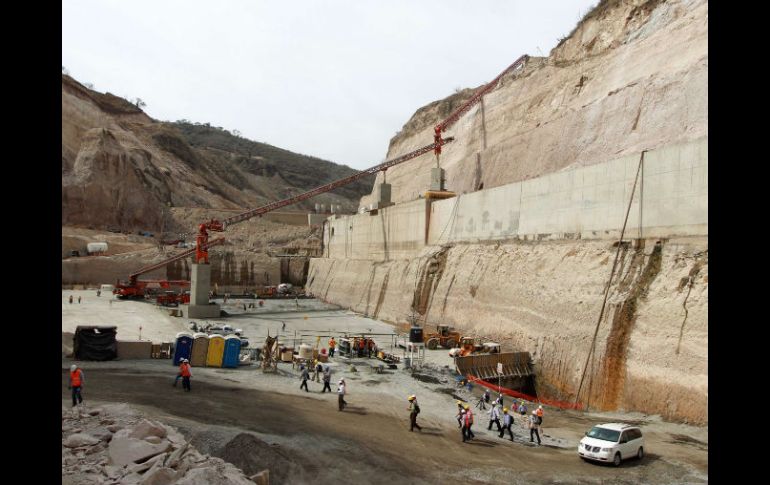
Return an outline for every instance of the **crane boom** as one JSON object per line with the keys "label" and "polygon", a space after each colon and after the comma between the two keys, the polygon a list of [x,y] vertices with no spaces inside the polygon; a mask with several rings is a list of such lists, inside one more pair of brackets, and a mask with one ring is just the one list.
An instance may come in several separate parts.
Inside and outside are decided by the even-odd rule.
{"label": "crane boom", "polygon": [[245,221],[251,218],[286,206],[294,204],[353,182],[361,178],[387,169],[417,157],[445,144],[452,142],[455,138],[449,137],[440,142],[425,146],[401,156],[335,181],[318,187],[307,192],[262,206],[225,219],[221,224],[222,229],[217,228],[217,221],[210,221],[215,231],[222,230],[227,227],[234,224]]}
{"label": "crane boom", "polygon": [[458,121],[460,117],[472,108],[476,104],[481,101],[482,97],[494,89],[503,76],[514,71],[523,65],[530,57],[525,54],[520,57],[512,64],[505,69],[494,79],[482,87],[467,101],[442,121],[434,127],[434,141],[437,145],[433,152],[438,156],[441,152],[441,144],[438,143],[442,140],[441,133]]}
{"label": "crane boom", "polygon": [[[178,254],[161,262],[146,266],[129,275],[130,281],[135,281],[138,276],[161,268],[170,263],[184,258],[195,253],[195,248],[194,248]],[[206,249],[223,243],[225,239],[223,238],[219,238],[206,243]]]}
{"label": "crane boom", "polygon": [[335,181],[318,187],[304,193],[285,199],[270,203],[260,207],[246,211],[221,221],[213,219],[200,225],[196,244],[196,248],[185,251],[163,261],[143,267],[129,275],[128,285],[119,284],[114,292],[122,294],[137,294],[137,278],[141,275],[163,267],[172,262],[194,255],[197,264],[202,254],[208,262],[207,248],[224,243],[224,238],[208,241],[208,235],[207,230],[218,232],[224,231],[225,227],[245,221],[251,218],[286,206],[291,205],[348,184],[368,175],[382,171],[431,151],[436,148],[454,141],[453,136],[425,146],[401,156]]}

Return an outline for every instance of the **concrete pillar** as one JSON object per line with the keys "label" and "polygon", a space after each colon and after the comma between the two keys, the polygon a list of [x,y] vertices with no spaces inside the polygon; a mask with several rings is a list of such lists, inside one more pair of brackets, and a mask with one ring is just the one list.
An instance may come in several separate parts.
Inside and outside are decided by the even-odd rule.
{"label": "concrete pillar", "polygon": [[216,318],[220,316],[220,306],[217,304],[209,304],[210,282],[210,278],[211,268],[209,264],[192,264],[191,273],[191,285],[190,306],[182,306],[182,311],[186,318]]}
{"label": "concrete pillar", "polygon": [[209,264],[192,264],[191,279],[191,294],[190,305],[208,305],[209,301],[210,285],[210,278],[211,268]]}
{"label": "concrete pillar", "polygon": [[444,188],[445,180],[445,173],[444,169],[438,168],[431,168],[431,180],[430,191],[445,191],[445,186]]}
{"label": "concrete pillar", "polygon": [[391,198],[391,184],[385,183],[381,183],[374,186],[374,197],[375,201],[370,208],[374,209],[381,209],[388,206],[393,205]]}

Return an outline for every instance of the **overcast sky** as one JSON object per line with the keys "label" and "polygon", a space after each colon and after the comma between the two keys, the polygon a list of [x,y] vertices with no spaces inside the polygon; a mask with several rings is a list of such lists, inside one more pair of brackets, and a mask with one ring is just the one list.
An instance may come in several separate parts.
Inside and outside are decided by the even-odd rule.
{"label": "overcast sky", "polygon": [[64,0],[62,4],[62,64],[77,81],[92,83],[97,91],[143,99],[147,104],[145,111],[156,120],[186,119],[239,131],[247,138],[362,169],[384,161],[389,141],[419,107],[452,94],[459,87],[476,87],[490,80],[522,54],[547,55],[561,37],[566,36],[597,0],[419,0],[274,1],[252,0],[213,1],[209,0]]}

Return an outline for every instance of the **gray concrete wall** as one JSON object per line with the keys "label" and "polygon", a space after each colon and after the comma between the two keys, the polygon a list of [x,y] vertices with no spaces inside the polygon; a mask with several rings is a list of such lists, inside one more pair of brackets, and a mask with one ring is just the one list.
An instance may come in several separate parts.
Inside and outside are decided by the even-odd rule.
{"label": "gray concrete wall", "polygon": [[333,258],[382,260],[405,259],[413,257],[425,246],[428,201],[421,199],[378,210],[376,216],[369,213],[347,216],[329,218],[324,230],[324,240],[325,256]]}
{"label": "gray concrete wall", "polygon": [[[432,245],[454,242],[477,242],[487,240],[516,238],[531,239],[554,239],[571,238],[594,239],[617,238],[623,225],[639,164],[640,153],[607,162],[556,173],[542,177],[463,195],[450,199],[434,202],[431,208],[428,244]],[[708,139],[703,138],[692,142],[674,145],[646,153],[631,205],[626,232],[627,237],[662,237],[708,235]]]}
{"label": "gray concrete wall", "polygon": [[[602,163],[573,169],[431,203],[422,199],[381,209],[377,215],[363,214],[329,218],[324,233],[324,257],[381,261],[415,258],[423,248],[447,243],[515,239],[535,240],[550,239],[616,239],[621,231],[639,165],[640,153]],[[694,141],[646,152],[634,194],[626,229],[626,238],[708,236],[708,137]]]}

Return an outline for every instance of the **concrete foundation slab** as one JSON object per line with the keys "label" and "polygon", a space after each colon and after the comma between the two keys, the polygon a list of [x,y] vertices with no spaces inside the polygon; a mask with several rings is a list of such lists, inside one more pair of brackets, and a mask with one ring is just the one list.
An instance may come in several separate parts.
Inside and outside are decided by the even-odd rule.
{"label": "concrete foundation slab", "polygon": [[181,305],[180,307],[182,310],[184,318],[219,318],[221,314],[220,305],[216,304],[204,305],[192,305]]}

